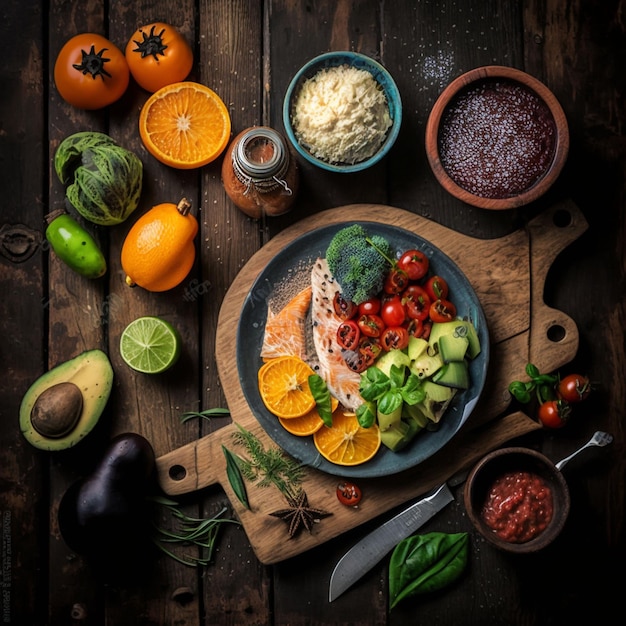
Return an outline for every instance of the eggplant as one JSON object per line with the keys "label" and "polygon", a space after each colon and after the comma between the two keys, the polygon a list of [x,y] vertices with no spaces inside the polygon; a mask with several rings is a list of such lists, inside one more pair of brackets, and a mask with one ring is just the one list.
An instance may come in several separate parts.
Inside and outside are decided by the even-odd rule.
{"label": "eggplant", "polygon": [[59,505],[58,515],[59,529],[66,544],[74,551],[96,561],[103,567],[140,560],[150,534],[150,509],[147,497],[156,485],[155,474],[155,453],[149,441],[137,433],[124,433],[111,440],[102,458],[92,474],[72,484],[64,494]]}

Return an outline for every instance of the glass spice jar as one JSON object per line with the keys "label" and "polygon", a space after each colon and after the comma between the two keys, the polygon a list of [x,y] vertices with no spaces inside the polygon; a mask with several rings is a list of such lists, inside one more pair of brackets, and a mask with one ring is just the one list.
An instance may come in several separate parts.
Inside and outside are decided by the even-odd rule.
{"label": "glass spice jar", "polygon": [[296,161],[282,135],[272,128],[261,126],[256,126],[247,129],[238,134],[231,143],[225,154],[222,167],[222,181],[227,194],[236,206],[250,217],[257,219],[264,215],[275,216],[285,213],[290,209],[295,199],[299,184],[299,175]]}

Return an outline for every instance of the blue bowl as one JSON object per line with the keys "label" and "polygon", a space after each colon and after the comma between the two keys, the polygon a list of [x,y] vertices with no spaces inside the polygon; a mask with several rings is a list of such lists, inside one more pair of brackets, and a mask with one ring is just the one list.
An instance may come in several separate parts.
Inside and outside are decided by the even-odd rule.
{"label": "blue bowl", "polygon": [[[402,107],[400,94],[392,77],[384,67],[369,57],[358,53],[342,51],[325,53],[314,58],[304,65],[294,76],[287,89],[283,105],[283,121],[287,137],[299,155],[307,161],[323,169],[334,172],[343,173],[355,172],[367,169],[382,159],[389,151],[396,140],[400,130],[402,115]],[[392,124],[388,131],[384,141],[377,152],[368,159],[352,164],[334,164],[315,157],[308,149],[299,142],[295,135],[292,125],[292,111],[293,103],[303,83],[325,68],[342,66],[347,65],[370,72],[384,91],[389,109]]]}

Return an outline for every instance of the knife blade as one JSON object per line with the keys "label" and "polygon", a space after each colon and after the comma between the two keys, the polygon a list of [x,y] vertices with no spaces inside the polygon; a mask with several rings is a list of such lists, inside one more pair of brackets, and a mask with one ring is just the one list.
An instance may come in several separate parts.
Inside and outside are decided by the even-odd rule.
{"label": "knife blade", "polygon": [[329,602],[333,601],[348,589],[371,569],[402,540],[416,531],[447,505],[453,501],[454,497],[447,483],[445,481],[428,496],[411,505],[376,529],[372,531],[347,551],[337,563],[330,577],[329,594]]}

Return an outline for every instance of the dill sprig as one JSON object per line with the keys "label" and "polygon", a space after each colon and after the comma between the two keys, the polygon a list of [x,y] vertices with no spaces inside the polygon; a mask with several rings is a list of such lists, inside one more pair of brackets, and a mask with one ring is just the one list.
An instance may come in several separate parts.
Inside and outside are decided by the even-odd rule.
{"label": "dill sprig", "polygon": [[285,455],[280,448],[274,447],[266,449],[261,442],[254,434],[237,424],[238,430],[232,435],[235,443],[244,447],[250,458],[238,457],[238,464],[242,474],[245,479],[263,488],[273,485],[284,495],[288,498],[294,498],[302,491],[301,484],[305,474],[304,467],[291,458]]}

